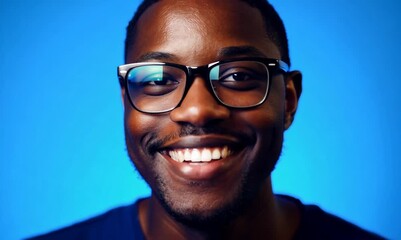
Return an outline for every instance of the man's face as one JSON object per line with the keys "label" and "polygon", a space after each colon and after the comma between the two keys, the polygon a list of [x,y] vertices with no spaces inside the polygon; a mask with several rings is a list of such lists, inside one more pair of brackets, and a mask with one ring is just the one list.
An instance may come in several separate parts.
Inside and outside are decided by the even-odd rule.
{"label": "man's face", "polygon": [[[292,104],[285,100],[287,89],[282,74],[271,76],[270,92],[266,101],[256,108],[244,109],[232,109],[219,104],[208,86],[206,76],[197,75],[189,91],[180,105],[170,112],[161,114],[148,114],[139,112],[132,108],[123,89],[125,112],[125,129],[127,146],[130,157],[138,170],[150,186],[153,194],[166,208],[169,212],[185,220],[206,220],[228,212],[252,199],[269,180],[271,171],[280,155],[284,129],[290,126],[288,106]],[[243,57],[264,57],[280,59],[280,54],[277,48],[267,37],[260,12],[246,3],[234,1],[161,1],[148,8],[139,20],[134,45],[127,54],[127,63],[143,61],[169,62],[192,66],[198,66],[221,60]],[[208,155],[213,153],[222,157],[209,162],[196,162],[196,155]],[[181,162],[171,159],[174,154],[188,154],[192,160]]]}

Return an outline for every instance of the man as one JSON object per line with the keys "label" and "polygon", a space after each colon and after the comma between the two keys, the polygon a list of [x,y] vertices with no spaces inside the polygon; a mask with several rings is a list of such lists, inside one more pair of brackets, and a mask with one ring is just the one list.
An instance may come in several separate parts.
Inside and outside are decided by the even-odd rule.
{"label": "man", "polygon": [[37,239],[382,239],[377,236],[324,212],[316,206],[306,206],[292,197],[272,194],[271,173],[281,153],[284,132],[292,124],[301,92],[301,72],[289,71],[290,61],[285,30],[280,18],[272,7],[264,1],[165,0],[161,1],[144,1],[126,30],[125,64],[118,68],[124,107],[125,133],[128,152],[133,163],[153,191],[151,196],[130,206],[115,209],[102,215],[43,236]]}

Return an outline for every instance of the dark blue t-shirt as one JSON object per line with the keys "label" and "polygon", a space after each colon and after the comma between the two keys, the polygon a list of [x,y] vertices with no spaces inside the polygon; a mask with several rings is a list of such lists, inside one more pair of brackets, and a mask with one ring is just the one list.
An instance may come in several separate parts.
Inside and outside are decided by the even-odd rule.
{"label": "dark blue t-shirt", "polygon": [[[113,239],[122,240],[143,240],[145,239],[140,226],[138,216],[138,204],[140,200],[128,206],[119,207],[111,210],[101,215],[95,217],[49,233],[32,238],[29,240],[109,240]],[[329,240],[333,239],[350,240],[368,240],[385,239],[381,237],[362,229],[357,226],[335,216],[325,212],[316,205],[304,205],[297,199],[288,196],[278,195],[296,203],[301,211],[301,218],[299,227],[293,240],[312,239],[320,239]]]}

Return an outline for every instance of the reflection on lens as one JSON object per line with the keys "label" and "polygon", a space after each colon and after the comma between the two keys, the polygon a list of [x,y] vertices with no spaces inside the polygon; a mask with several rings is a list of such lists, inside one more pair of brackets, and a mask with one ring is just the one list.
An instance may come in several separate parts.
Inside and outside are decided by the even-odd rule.
{"label": "reflection on lens", "polygon": [[[128,70],[126,75],[128,95],[131,102],[137,110],[150,113],[158,113],[170,111],[178,105],[184,96],[187,82],[187,74],[191,73],[187,71],[184,66],[166,63],[147,63],[138,65]],[[260,104],[266,99],[269,86],[269,72],[267,66],[263,63],[251,60],[238,60],[236,61],[225,62],[212,66],[209,70],[209,78],[212,89],[215,95],[219,101],[227,106],[232,107],[243,108],[256,106]],[[194,70],[203,71],[204,66],[193,68]],[[197,72],[192,73],[197,74]]]}
{"label": "reflection on lens", "polygon": [[148,112],[157,112],[169,110],[175,107],[180,101],[185,88],[185,83],[186,73],[182,69],[175,67],[162,64],[139,66],[130,70],[127,75],[128,85],[128,90],[131,101],[138,110]]}

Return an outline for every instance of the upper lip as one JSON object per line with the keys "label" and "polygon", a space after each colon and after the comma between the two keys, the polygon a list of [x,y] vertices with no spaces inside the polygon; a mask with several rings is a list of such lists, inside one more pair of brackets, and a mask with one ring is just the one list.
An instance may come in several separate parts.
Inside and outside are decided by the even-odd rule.
{"label": "upper lip", "polygon": [[202,148],[212,147],[227,146],[231,148],[235,148],[241,145],[241,140],[236,137],[228,135],[206,134],[208,135],[203,135],[197,136],[191,135],[170,140],[161,146],[161,150],[173,149],[192,148]]}

